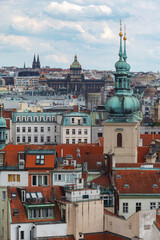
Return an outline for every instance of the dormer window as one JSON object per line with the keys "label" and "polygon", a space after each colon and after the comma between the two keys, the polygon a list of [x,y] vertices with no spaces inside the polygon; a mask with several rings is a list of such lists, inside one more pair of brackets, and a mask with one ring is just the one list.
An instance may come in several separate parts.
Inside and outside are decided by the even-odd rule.
{"label": "dormer window", "polygon": [[83,118],[83,123],[86,124],[87,123],[86,118]]}
{"label": "dormer window", "polygon": [[72,123],[75,123],[75,119],[73,117],[72,119]]}
{"label": "dormer window", "polygon": [[22,119],[23,123],[24,122],[26,121],[26,117],[23,116]]}
{"label": "dormer window", "polygon": [[43,122],[44,120],[43,116],[42,118],[41,116],[40,121]]}
{"label": "dormer window", "polygon": [[31,122],[31,117],[28,117],[28,122]]}
{"label": "dormer window", "polygon": [[16,120],[18,123],[20,121],[20,117],[17,117]]}
{"label": "dormer window", "polygon": [[38,164],[43,165],[44,163],[45,156],[43,155],[37,155],[36,158],[36,164]]}
{"label": "dormer window", "polygon": [[36,123],[38,121],[38,117],[35,117],[34,120]]}
{"label": "dormer window", "polygon": [[3,166],[4,160],[4,154],[2,153],[0,153],[0,166]]}

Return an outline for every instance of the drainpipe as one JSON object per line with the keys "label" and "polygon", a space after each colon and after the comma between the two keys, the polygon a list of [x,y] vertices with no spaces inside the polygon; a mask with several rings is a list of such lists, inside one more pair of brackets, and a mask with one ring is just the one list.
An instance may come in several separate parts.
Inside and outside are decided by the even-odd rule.
{"label": "drainpipe", "polygon": [[19,240],[19,228],[22,226],[18,225],[17,228],[17,240]]}
{"label": "drainpipe", "polygon": [[115,186],[114,188],[114,214],[117,215],[119,214],[119,192]]}
{"label": "drainpipe", "polygon": [[31,233],[30,240],[33,240],[34,236],[34,232],[35,226],[32,226],[31,231]]}

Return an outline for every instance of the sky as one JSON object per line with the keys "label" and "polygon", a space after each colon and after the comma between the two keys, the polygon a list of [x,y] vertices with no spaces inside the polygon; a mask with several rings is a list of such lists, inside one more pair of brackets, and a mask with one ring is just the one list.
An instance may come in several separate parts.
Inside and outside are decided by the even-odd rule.
{"label": "sky", "polygon": [[119,42],[119,21],[122,20],[122,27],[126,23],[127,39],[127,61],[131,66],[131,71],[160,71],[160,13],[159,15],[160,4],[160,0],[70,0],[62,1],[58,0],[54,1],[50,0],[0,0],[0,66],[12,66],[23,67],[25,61],[26,67],[31,67],[34,54],[39,54],[40,58],[41,66],[48,66],[56,68],[69,68],[74,59],[74,55],[77,54],[78,60],[84,69],[114,70],[114,63],[118,60]]}

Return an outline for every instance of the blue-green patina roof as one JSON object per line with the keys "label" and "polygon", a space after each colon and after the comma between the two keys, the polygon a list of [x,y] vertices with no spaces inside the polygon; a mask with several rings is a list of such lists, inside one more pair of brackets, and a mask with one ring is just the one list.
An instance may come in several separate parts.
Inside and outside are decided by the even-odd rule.
{"label": "blue-green patina roof", "polygon": [[[70,118],[78,117],[82,118],[82,122],[80,126],[90,126],[91,124],[91,117],[89,113],[73,112],[69,113],[67,113],[63,114],[62,121],[61,125],[62,124],[64,126],[68,126],[72,125],[73,127],[73,124],[71,124]],[[76,126],[75,123],[74,126]],[[85,118],[85,122],[84,120]]]}

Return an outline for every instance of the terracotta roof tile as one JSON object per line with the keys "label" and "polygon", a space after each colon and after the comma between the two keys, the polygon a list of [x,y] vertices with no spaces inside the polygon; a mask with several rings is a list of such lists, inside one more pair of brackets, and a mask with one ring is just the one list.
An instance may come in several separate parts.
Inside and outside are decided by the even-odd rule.
{"label": "terracotta roof tile", "polygon": [[160,141],[160,134],[142,134],[141,133],[140,138],[144,141],[142,142],[143,146],[149,146],[151,144],[152,140],[154,140],[159,139]]}
{"label": "terracotta roof tile", "polygon": [[66,236],[64,237],[57,237],[50,239],[47,240],[75,240],[74,236]]}
{"label": "terracotta roof tile", "polygon": [[138,170],[115,170],[114,175],[115,186],[116,186],[120,193],[121,194],[125,194],[130,193],[135,194],[133,193],[142,194],[159,194],[160,192],[160,171],[154,170],[150,170],[140,169]]}
{"label": "terracotta roof tile", "polygon": [[26,160],[26,168],[35,168],[39,169],[48,168],[54,168],[54,164],[55,156],[53,155],[45,155],[44,164],[36,164],[36,155],[27,155]]}
{"label": "terracotta roof tile", "polygon": [[142,146],[144,147],[137,147],[137,162],[140,163],[144,163],[145,161],[145,160],[144,156],[148,153],[149,149],[149,147],[148,147]]}
{"label": "terracotta roof tile", "polygon": [[[73,159],[77,160],[77,164],[81,164],[85,162],[88,162],[88,169],[101,169],[102,167],[102,166],[97,164],[97,162],[102,162],[103,165],[104,163],[103,146],[99,146],[98,144],[62,144],[56,146],[56,150],[58,155],[58,157],[66,157],[68,155],[72,155]],[[79,149],[80,157],[77,156],[77,149]],[[60,154],[63,152],[63,156]],[[63,148],[63,151],[61,151],[62,150]]]}
{"label": "terracotta roof tile", "polygon": [[[35,222],[39,222],[54,221],[59,221],[61,220],[60,213],[58,206],[55,201],[54,214],[54,219],[42,219],[36,220],[38,219],[28,220],[27,218],[26,211],[25,213],[25,208],[22,202],[21,201],[16,187],[12,187],[8,188],[8,197],[12,199],[10,201],[11,214],[12,222],[15,223]],[[52,187],[27,187],[25,188],[27,192],[42,192],[44,199],[45,197],[45,201],[47,204],[49,200],[52,199]],[[61,191],[59,186],[54,186],[54,189],[56,189],[56,193],[57,195],[61,195]],[[13,210],[14,208],[18,209],[19,213],[19,215],[13,215]],[[11,198],[11,193],[13,192],[16,193],[17,197],[18,198]]]}
{"label": "terracotta roof tile", "polygon": [[112,233],[105,232],[103,233],[99,233],[85,234],[84,240],[126,240],[124,239],[129,240],[129,238],[126,238],[122,236],[117,235]]}
{"label": "terracotta roof tile", "polygon": [[92,180],[91,182],[93,182],[104,187],[109,187],[109,180],[107,175],[105,174],[106,175],[102,175]]}

